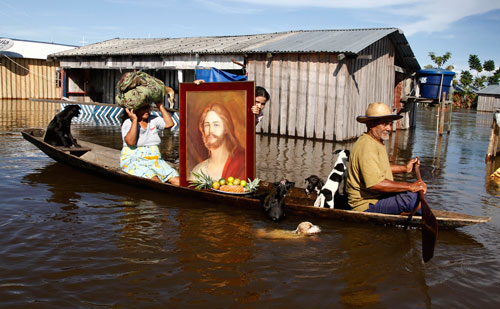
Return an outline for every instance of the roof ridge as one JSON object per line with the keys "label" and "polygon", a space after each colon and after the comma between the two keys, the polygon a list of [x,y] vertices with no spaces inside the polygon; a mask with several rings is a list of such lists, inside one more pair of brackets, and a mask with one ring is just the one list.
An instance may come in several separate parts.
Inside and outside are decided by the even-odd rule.
{"label": "roof ridge", "polygon": [[219,38],[242,37],[255,36],[276,35],[280,35],[293,33],[310,32],[333,32],[356,31],[363,31],[372,30],[376,31],[383,30],[400,30],[399,28],[393,27],[382,27],[380,28],[358,28],[336,29],[316,29],[294,30],[282,31],[263,33],[246,34],[226,35],[201,36],[195,36],[173,37],[168,37],[146,38],[114,38],[117,39],[144,40],[149,40],[172,39],[184,39],[207,38]]}

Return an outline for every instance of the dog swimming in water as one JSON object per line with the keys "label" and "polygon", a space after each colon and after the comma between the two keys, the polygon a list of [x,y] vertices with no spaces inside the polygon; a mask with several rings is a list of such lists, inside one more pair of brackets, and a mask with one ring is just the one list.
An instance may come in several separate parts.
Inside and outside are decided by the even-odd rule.
{"label": "dog swimming in water", "polygon": [[255,235],[261,238],[274,239],[303,239],[303,236],[313,236],[321,232],[321,228],[319,226],[315,225],[310,222],[304,221],[299,224],[295,230],[273,229],[258,229]]}

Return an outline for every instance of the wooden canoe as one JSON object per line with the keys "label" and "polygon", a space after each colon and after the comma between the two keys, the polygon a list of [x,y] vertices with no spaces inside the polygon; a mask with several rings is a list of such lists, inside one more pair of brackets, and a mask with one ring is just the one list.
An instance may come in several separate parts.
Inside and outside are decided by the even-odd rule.
{"label": "wooden canoe", "polygon": [[[110,148],[80,140],[79,143],[83,148],[73,148],[55,147],[43,141],[44,129],[32,128],[22,131],[23,138],[34,145],[54,160],[71,166],[77,169],[98,174],[114,181],[149,188],[187,197],[234,205],[261,210],[260,201],[252,195],[235,195],[220,193],[209,190],[196,190],[192,188],[175,186],[167,183],[160,183],[147,179],[127,174],[121,171],[119,167],[120,150]],[[312,206],[315,199],[314,193],[307,197],[303,188],[293,188],[286,199],[286,213],[304,217],[313,217],[352,222],[369,223],[398,226],[404,226],[407,220],[407,216],[370,213],[339,209],[319,208]],[[476,216],[432,209],[437,219],[440,229],[449,229],[481,223],[488,222],[491,217]],[[421,221],[421,216],[413,216],[409,226],[420,227]],[[257,195],[269,189],[271,184],[267,182],[261,182]]]}

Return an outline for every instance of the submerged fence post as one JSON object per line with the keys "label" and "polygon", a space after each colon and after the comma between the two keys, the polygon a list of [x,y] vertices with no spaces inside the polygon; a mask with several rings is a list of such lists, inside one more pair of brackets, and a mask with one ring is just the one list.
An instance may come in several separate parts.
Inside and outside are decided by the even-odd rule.
{"label": "submerged fence post", "polygon": [[448,125],[447,134],[450,134],[451,129],[452,113],[453,106],[453,102],[452,98],[449,102],[449,114]]}
{"label": "submerged fence post", "polygon": [[443,93],[442,95],[442,99],[440,105],[441,113],[439,121],[439,134],[440,136],[443,135],[444,126],[445,116],[445,109],[446,103],[445,105],[446,99],[446,93]]}
{"label": "submerged fence post", "polygon": [[487,154],[485,160],[487,162],[488,162],[493,158],[496,156],[497,149],[498,145],[499,129],[499,127],[497,124],[495,119],[493,119],[493,123],[490,138]]}

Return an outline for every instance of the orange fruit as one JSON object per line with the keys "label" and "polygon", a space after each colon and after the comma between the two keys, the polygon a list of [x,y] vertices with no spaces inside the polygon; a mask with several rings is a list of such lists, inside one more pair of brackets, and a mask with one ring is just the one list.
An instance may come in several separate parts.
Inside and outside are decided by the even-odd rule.
{"label": "orange fruit", "polygon": [[217,190],[218,189],[220,188],[221,184],[217,181],[215,181],[214,183],[213,181],[212,188]]}

